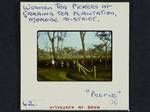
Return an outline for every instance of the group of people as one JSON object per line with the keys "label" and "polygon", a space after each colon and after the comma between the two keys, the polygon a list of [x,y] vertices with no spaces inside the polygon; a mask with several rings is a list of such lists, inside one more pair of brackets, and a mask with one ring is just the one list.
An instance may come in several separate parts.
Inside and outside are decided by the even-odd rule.
{"label": "group of people", "polygon": [[[45,67],[43,66],[48,67],[52,67],[56,69],[63,68],[74,68],[75,69],[77,67],[78,63],[79,63],[84,66],[91,66],[99,64],[105,64],[105,59],[103,58],[99,58],[95,59],[77,59],[79,60],[75,59],[70,60],[62,59],[57,60],[51,59],[50,61],[48,60],[43,62],[39,62],[38,66]],[[112,62],[111,58],[108,58],[107,61],[108,64],[111,64]]]}
{"label": "group of people", "polygon": [[63,59],[59,60],[56,60],[52,59],[51,62],[51,66],[52,64],[53,68],[71,68],[69,67],[74,68],[78,65],[77,64],[76,60],[68,61],[64,61]]}

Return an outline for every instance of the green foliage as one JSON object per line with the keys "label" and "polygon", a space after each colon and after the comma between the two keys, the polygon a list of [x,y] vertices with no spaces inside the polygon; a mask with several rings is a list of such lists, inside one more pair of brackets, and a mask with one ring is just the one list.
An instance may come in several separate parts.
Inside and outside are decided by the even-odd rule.
{"label": "green foliage", "polygon": [[103,50],[104,46],[104,44],[101,44],[97,45],[92,45],[95,47],[91,50],[94,52],[104,52],[104,48]]}

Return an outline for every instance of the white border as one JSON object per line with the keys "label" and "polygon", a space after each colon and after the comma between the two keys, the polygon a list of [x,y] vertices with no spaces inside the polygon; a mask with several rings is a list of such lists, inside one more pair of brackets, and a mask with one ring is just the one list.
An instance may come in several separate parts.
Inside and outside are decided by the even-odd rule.
{"label": "white border", "polygon": [[[33,24],[35,23],[30,23],[24,18],[22,14],[23,10],[22,6],[26,4],[39,5],[47,5],[49,4],[54,5],[54,2],[21,2],[20,8],[21,26],[21,72],[21,110],[49,110],[49,105],[85,105],[83,106],[92,105],[99,105],[101,110],[129,110],[129,2],[117,2],[107,3],[113,5],[115,11],[117,11],[118,15],[117,17],[105,17],[101,18],[101,22],[79,22],[78,24],[74,23],[63,23],[65,22],[48,24],[43,23]],[[36,38],[38,30],[81,30],[79,29],[86,30],[112,30],[113,34],[113,81],[107,82],[61,82],[57,81],[53,82],[38,82],[37,79],[37,50]],[[118,105],[111,105],[110,99],[106,98],[92,98],[88,96],[85,92],[86,89],[94,90],[98,92],[102,92],[111,93],[121,91],[121,94],[118,95]],[[24,106],[22,102],[27,102],[31,100],[37,105],[35,106]],[[104,2],[99,2],[91,3],[90,4],[107,4]],[[64,4],[70,5],[72,2],[67,2]],[[89,4],[88,2],[83,4]],[[83,2],[78,2],[81,4]]]}

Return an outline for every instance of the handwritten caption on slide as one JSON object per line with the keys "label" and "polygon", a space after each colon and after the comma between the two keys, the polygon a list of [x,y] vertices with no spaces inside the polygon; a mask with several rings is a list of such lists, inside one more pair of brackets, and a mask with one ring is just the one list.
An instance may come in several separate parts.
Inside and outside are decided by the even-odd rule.
{"label": "handwritten caption on slide", "polygon": [[111,16],[117,17],[117,13],[114,7],[113,8],[113,4],[106,3],[101,4],[95,3],[67,3],[63,2],[61,3],[47,3],[46,5],[44,4],[32,4],[28,3],[23,5],[22,8],[22,12],[23,18],[25,18],[28,22],[37,23],[42,22],[40,23],[64,22],[86,22],[84,21],[93,22],[99,22],[101,18],[101,17],[106,16],[110,17]]}
{"label": "handwritten caption on slide", "polygon": [[120,90],[115,92],[110,93],[112,92],[99,92],[94,90],[88,89],[87,88],[85,92],[89,95],[87,96],[90,96],[92,98],[102,98],[109,99],[110,104],[113,105],[118,105],[119,102],[118,101],[119,98],[118,98],[121,93],[121,91]]}

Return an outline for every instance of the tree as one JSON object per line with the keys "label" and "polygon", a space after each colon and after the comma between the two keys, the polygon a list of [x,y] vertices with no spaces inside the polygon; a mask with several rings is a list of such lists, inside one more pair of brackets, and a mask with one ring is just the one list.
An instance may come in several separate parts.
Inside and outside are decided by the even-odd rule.
{"label": "tree", "polygon": [[73,58],[73,55],[74,57],[76,53],[76,49],[75,49],[71,47],[65,47],[64,46],[63,51],[64,56],[67,56],[67,58]]}
{"label": "tree", "polygon": [[108,58],[108,49],[111,48],[111,39],[112,41],[111,36],[111,32],[106,31],[102,31],[100,32],[96,32],[96,36],[101,40],[103,44],[100,44],[104,46],[100,46],[104,48],[105,54],[105,68],[108,69],[108,62],[107,64]]}
{"label": "tree", "polygon": [[55,33],[57,32],[53,31],[55,32],[47,32],[49,40],[51,43],[52,49],[53,59],[56,60],[57,56],[56,57],[55,46],[55,41],[56,37]]}
{"label": "tree", "polygon": [[84,32],[80,31],[80,35],[82,46],[83,57],[85,58],[86,54],[85,56],[85,36],[86,32]]}
{"label": "tree", "polygon": [[98,44],[100,45],[93,45],[94,49],[93,47],[93,51],[99,53],[99,52],[103,52],[104,50],[103,49],[104,45],[102,44]]}
{"label": "tree", "polygon": [[[66,37],[67,32],[57,32],[57,51],[59,54],[61,50],[62,51],[63,42],[65,37]],[[61,45],[60,47],[60,43],[61,41]]]}
{"label": "tree", "polygon": [[60,49],[59,48],[59,44],[61,40],[62,36],[62,32],[57,32],[57,51],[58,53]]}
{"label": "tree", "polygon": [[62,37],[60,41],[61,41],[61,47],[60,48],[62,52],[63,42],[64,40],[67,35],[67,32],[63,32],[63,33]]}

